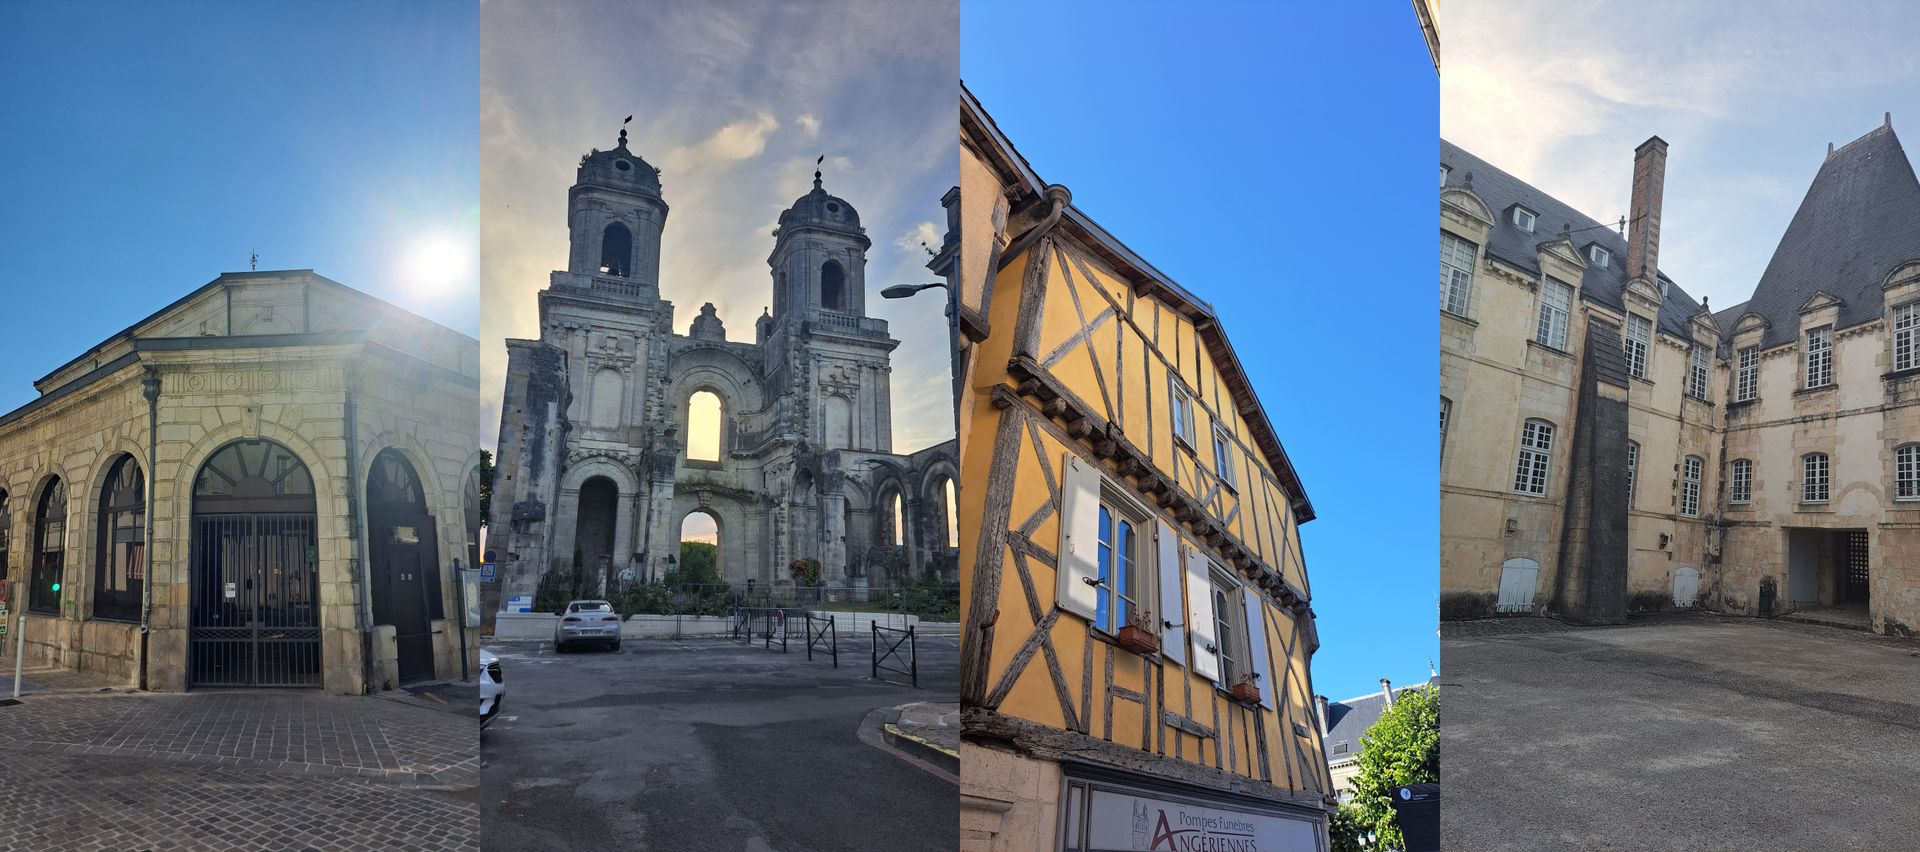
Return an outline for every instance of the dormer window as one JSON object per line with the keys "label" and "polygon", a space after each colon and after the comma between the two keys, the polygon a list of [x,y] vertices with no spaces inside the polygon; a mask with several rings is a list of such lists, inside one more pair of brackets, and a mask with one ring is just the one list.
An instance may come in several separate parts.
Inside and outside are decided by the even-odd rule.
{"label": "dormer window", "polygon": [[1447,184],[1451,171],[1450,167],[1443,164],[1440,167],[1440,185],[1443,189]]}
{"label": "dormer window", "polygon": [[1611,253],[1606,249],[1598,245],[1590,246],[1589,256],[1591,263],[1595,266],[1604,269],[1610,266]]}
{"label": "dormer window", "polygon": [[1525,231],[1531,232],[1535,231],[1536,214],[1532,211],[1516,205],[1513,209],[1512,217],[1513,223]]}

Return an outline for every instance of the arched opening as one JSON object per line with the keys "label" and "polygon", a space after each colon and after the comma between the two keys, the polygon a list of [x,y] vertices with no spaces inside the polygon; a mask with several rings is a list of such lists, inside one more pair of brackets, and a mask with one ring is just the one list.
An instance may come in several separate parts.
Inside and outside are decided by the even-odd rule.
{"label": "arched opening", "polygon": [[845,303],[846,291],[845,270],[836,260],[828,260],[821,266],[820,283],[821,303],[822,307],[830,310],[843,311],[847,309]]}
{"label": "arched opening", "polygon": [[624,377],[620,371],[612,368],[602,368],[594,373],[590,386],[590,405],[588,421],[591,426],[602,428],[615,428],[620,426]]}
{"label": "arched opening", "polygon": [[266,440],[242,440],[227,445],[212,455],[195,475],[192,505],[189,660],[189,686],[322,686],[315,486],[306,465],[287,448]]}
{"label": "arched opening", "polygon": [[904,502],[901,494],[897,490],[889,497],[890,527],[887,531],[887,539],[893,546],[898,547],[904,546],[905,542],[904,535],[905,531]]}
{"label": "arched opening", "polygon": [[937,502],[935,508],[938,534],[940,539],[935,550],[943,551],[956,546],[959,539],[956,506],[956,488],[952,479],[943,476],[938,481],[934,491]]}
{"label": "arched opening", "polygon": [[387,448],[376,455],[366,483],[371,594],[374,623],[394,626],[399,683],[408,683],[431,678],[434,670],[431,620],[444,617],[435,522],[425,503],[420,479],[412,465],[399,451]]}
{"label": "arched opening", "polygon": [[620,496],[618,486],[607,476],[595,476],[585,480],[580,489],[576,515],[574,570],[570,594],[574,598],[601,593],[605,580],[612,572],[615,553],[615,534]]}
{"label": "arched opening", "polygon": [[712,391],[704,390],[693,393],[688,402],[686,447],[689,461],[720,462],[723,445],[723,407],[720,397]]}
{"label": "arched opening", "polygon": [[622,222],[612,222],[603,230],[601,258],[599,268],[602,273],[615,276],[624,277],[630,275],[632,250],[632,236],[630,231]]}
{"label": "arched opening", "polygon": [[6,582],[9,578],[9,561],[12,523],[11,509],[8,500],[8,494],[4,489],[0,489],[0,582]]}
{"label": "arched opening", "polygon": [[852,448],[853,422],[853,410],[849,401],[843,396],[832,395],[825,398],[823,408],[825,449],[848,449]]}
{"label": "arched opening", "polygon": [[92,617],[98,619],[134,621],[139,619],[143,585],[145,504],[144,480],[139,466],[131,456],[122,455],[112,466],[100,495]]}
{"label": "arched opening", "polygon": [[64,481],[55,477],[44,486],[36,508],[33,542],[33,565],[28,609],[36,613],[54,615],[59,614],[63,580],[65,531],[67,515],[67,495]]}
{"label": "arched opening", "polygon": [[672,583],[702,586],[700,592],[712,591],[709,587],[724,582],[720,545],[718,516],[708,509],[697,509],[688,513],[681,521],[678,553],[668,581]]}

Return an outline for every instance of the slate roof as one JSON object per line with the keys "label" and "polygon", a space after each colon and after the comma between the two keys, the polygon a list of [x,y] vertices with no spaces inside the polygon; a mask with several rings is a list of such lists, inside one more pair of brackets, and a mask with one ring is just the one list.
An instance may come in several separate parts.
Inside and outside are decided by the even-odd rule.
{"label": "slate roof", "polygon": [[[1335,763],[1357,758],[1361,749],[1361,738],[1380,718],[1386,710],[1384,695],[1377,691],[1366,695],[1342,701],[1330,701],[1327,710],[1328,732],[1324,739],[1329,763]],[[1437,676],[1425,683],[1392,689],[1396,700],[1407,691],[1437,684]],[[1344,753],[1336,751],[1343,742],[1348,747]]]}
{"label": "slate roof", "polygon": [[1770,324],[1761,342],[1762,348],[1793,342],[1799,337],[1799,311],[1816,292],[1824,292],[1840,300],[1837,330],[1873,321],[1883,316],[1882,284],[1898,264],[1920,258],[1920,182],[1891,125],[1885,125],[1832,152],[1822,163],[1806,195],[1782,237],[1750,301],[1715,315],[1724,336],[1745,312],[1757,313]]}
{"label": "slate roof", "polygon": [[[1581,297],[1617,312],[1624,312],[1623,290],[1629,277],[1626,271],[1627,243],[1612,224],[1604,224],[1447,141],[1441,139],[1441,163],[1449,168],[1447,187],[1464,187],[1471,173],[1471,190],[1489,207],[1496,219],[1485,250],[1508,265],[1539,275],[1538,249],[1541,244],[1557,239],[1563,226],[1570,228],[1572,244],[1586,257],[1589,245],[1596,243],[1610,252],[1613,259],[1604,269],[1590,262],[1579,285]],[[1659,278],[1669,286],[1656,322],[1659,331],[1690,340],[1686,322],[1699,311],[1701,305],[1661,271]],[[1516,225],[1507,211],[1516,203],[1536,213],[1535,231],[1529,232]]]}

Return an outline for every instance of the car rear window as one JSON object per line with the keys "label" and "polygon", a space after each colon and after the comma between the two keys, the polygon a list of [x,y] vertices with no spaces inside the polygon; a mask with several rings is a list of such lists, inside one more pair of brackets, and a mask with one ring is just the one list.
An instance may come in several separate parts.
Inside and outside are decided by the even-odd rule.
{"label": "car rear window", "polygon": [[597,602],[595,603],[581,603],[572,605],[571,612],[612,612],[610,604],[603,602]]}

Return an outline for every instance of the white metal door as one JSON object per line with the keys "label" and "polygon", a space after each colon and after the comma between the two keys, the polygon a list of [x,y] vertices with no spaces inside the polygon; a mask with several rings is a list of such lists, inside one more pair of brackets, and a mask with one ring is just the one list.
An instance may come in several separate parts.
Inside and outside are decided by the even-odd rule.
{"label": "white metal door", "polygon": [[1681,608],[1691,608],[1695,605],[1699,589],[1699,576],[1697,571],[1690,567],[1683,566],[1676,570],[1673,579],[1673,593],[1675,606]]}
{"label": "white metal door", "polygon": [[1498,613],[1522,613],[1531,612],[1534,602],[1539,567],[1537,562],[1530,559],[1518,558],[1508,560],[1503,564],[1496,607]]}

